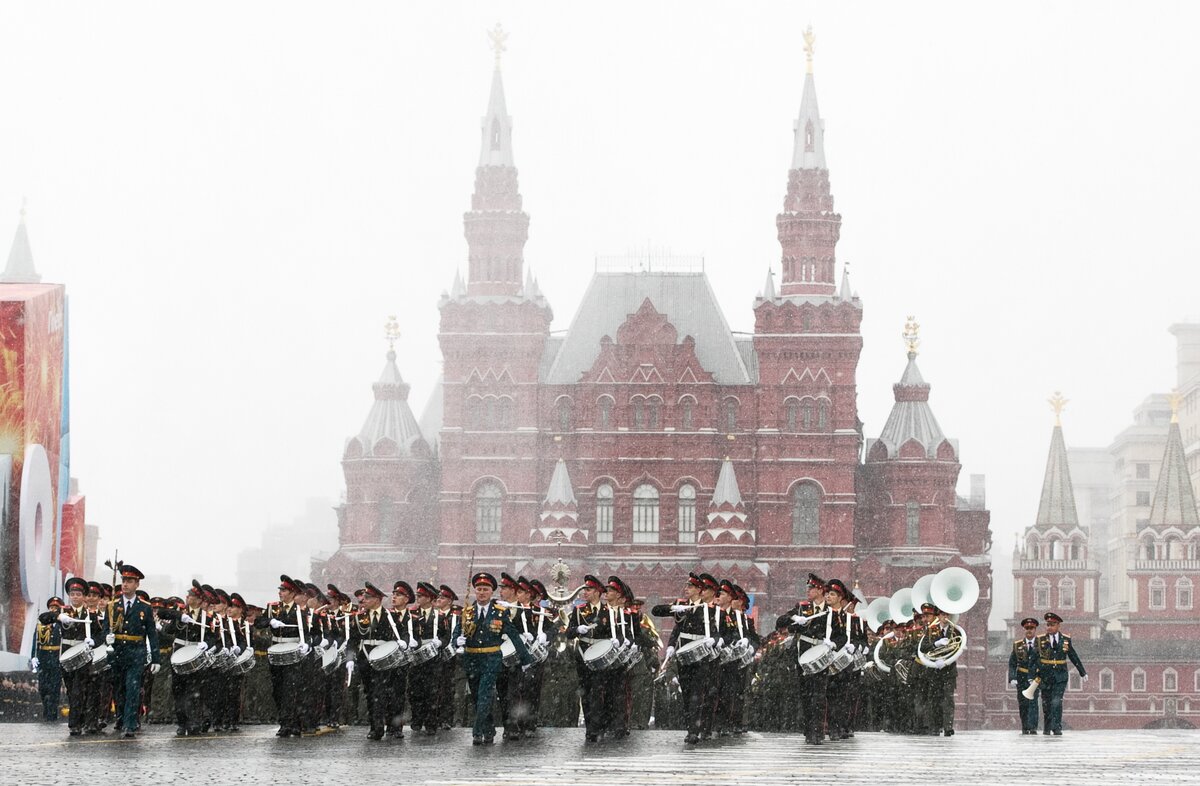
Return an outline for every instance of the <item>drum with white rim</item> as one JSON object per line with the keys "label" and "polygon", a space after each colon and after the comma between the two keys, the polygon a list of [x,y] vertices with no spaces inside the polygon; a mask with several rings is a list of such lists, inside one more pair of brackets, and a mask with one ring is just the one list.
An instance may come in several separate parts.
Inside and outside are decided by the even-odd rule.
{"label": "drum with white rim", "polygon": [[85,643],[79,643],[71,647],[63,652],[59,660],[60,667],[63,671],[72,672],[87,666],[91,663],[92,657],[92,649]]}
{"label": "drum with white rim", "polygon": [[395,669],[403,665],[406,661],[406,651],[401,649],[398,641],[386,641],[373,647],[367,655],[368,664],[375,671],[386,671]]}
{"label": "drum with white rim", "polygon": [[254,667],[256,662],[255,653],[253,648],[248,647],[239,654],[228,668],[228,672],[234,675],[240,675],[248,673]]}
{"label": "drum with white rim", "polygon": [[825,670],[833,660],[834,654],[826,644],[815,644],[798,655],[798,665],[802,675],[811,676],[817,674]]}
{"label": "drum with white rim", "polygon": [[835,652],[829,666],[829,675],[836,675],[850,666],[854,663],[854,655],[844,648]]}
{"label": "drum with white rim", "polygon": [[419,665],[433,660],[437,658],[440,647],[440,642],[436,639],[430,639],[423,642],[411,651],[411,655],[410,660],[413,665]]}
{"label": "drum with white rim", "polygon": [[111,648],[107,645],[101,644],[93,649],[91,662],[89,668],[91,674],[100,674],[111,670],[112,665],[109,659],[111,652]]}
{"label": "drum with white rim", "polygon": [[202,651],[198,644],[193,643],[181,646],[172,653],[170,661],[172,669],[175,673],[185,675],[199,671],[207,667],[212,663],[213,655],[206,649]]}
{"label": "drum with white rim", "polygon": [[327,674],[332,673],[341,663],[341,651],[334,645],[322,650],[320,654],[322,671]]}
{"label": "drum with white rim", "polygon": [[740,667],[745,667],[750,665],[754,661],[755,651],[751,642],[747,639],[741,639],[731,647],[734,654],[734,658],[738,662]]}
{"label": "drum with white rim", "polygon": [[696,664],[707,660],[717,655],[716,647],[706,639],[695,639],[679,647],[674,655],[680,665],[685,666]]}
{"label": "drum with white rim", "polygon": [[611,639],[603,639],[591,644],[583,654],[584,667],[591,671],[604,671],[609,669],[619,662],[620,656],[616,642]]}
{"label": "drum with white rim", "polygon": [[269,646],[267,652],[268,661],[270,665],[279,666],[287,666],[297,664],[303,659],[304,655],[301,650],[301,644],[298,642],[280,642]]}
{"label": "drum with white rim", "polygon": [[528,652],[534,664],[538,664],[544,662],[548,656],[549,649],[547,644],[536,640],[528,646]]}

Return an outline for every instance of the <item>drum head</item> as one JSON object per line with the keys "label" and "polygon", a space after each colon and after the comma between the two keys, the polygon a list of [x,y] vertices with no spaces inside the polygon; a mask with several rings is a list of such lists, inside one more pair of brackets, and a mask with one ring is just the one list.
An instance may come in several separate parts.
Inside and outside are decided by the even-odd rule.
{"label": "drum head", "polygon": [[173,652],[170,659],[172,664],[183,664],[189,662],[199,654],[198,646],[194,644],[190,644],[181,647]]}
{"label": "drum head", "polygon": [[613,649],[614,643],[611,639],[607,639],[593,643],[588,647],[584,654],[584,660],[590,660],[600,658],[604,656]]}
{"label": "drum head", "polygon": [[819,644],[813,646],[804,652],[799,657],[799,663],[804,664],[813,663],[826,655],[829,651],[828,645],[823,644]]}
{"label": "drum head", "polygon": [[502,656],[510,656],[516,654],[516,648],[512,641],[506,638],[502,643],[500,649]]}
{"label": "drum head", "polygon": [[398,642],[392,641],[388,641],[374,647],[368,655],[368,661],[374,662],[390,656],[398,650],[399,646]]}
{"label": "drum head", "polygon": [[686,652],[703,647],[706,643],[706,639],[696,639],[678,648],[678,653]]}

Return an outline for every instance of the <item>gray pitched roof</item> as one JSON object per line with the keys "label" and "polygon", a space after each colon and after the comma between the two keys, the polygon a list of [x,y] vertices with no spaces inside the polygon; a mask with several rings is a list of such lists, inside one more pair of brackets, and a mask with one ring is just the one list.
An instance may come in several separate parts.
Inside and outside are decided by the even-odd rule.
{"label": "gray pitched roof", "polygon": [[689,335],[695,339],[695,353],[703,368],[712,373],[717,384],[749,384],[751,379],[705,273],[623,272],[596,272],[592,279],[552,365],[542,381],[549,384],[573,384],[592,366],[600,351],[600,341],[603,336],[615,337],[618,327],[648,299],[677,328],[679,340]]}
{"label": "gray pitched roof", "polygon": [[1055,425],[1046,467],[1036,523],[1038,527],[1048,527],[1057,526],[1066,530],[1072,529],[1078,526],[1078,519],[1069,469],[1067,453],[1064,442],[1061,426]]}
{"label": "gray pitched roof", "polygon": [[419,421],[419,430],[431,447],[435,456],[438,454],[440,446],[440,432],[444,423],[444,381],[443,376],[439,375],[429,396]]}
{"label": "gray pitched roof", "polygon": [[358,436],[365,454],[369,455],[380,440],[389,439],[395,443],[401,456],[411,455],[413,445],[422,439],[421,433],[407,400],[410,386],[403,381],[395,361],[396,355],[394,351],[389,350],[383,371],[378,381],[373,384],[375,402]]}
{"label": "gray pitched roof", "polygon": [[899,383],[894,385],[895,403],[878,439],[887,449],[888,458],[895,458],[901,446],[910,440],[915,440],[923,447],[928,458],[935,458],[937,447],[946,439],[929,405],[928,400],[930,386],[924,380],[916,364],[916,353],[909,352],[907,366]]}
{"label": "gray pitched roof", "polygon": [[1169,427],[1163,462],[1159,472],[1156,490],[1149,522],[1149,526],[1159,529],[1176,527],[1186,532],[1200,525],[1195,494],[1188,471],[1178,422],[1173,420]]}

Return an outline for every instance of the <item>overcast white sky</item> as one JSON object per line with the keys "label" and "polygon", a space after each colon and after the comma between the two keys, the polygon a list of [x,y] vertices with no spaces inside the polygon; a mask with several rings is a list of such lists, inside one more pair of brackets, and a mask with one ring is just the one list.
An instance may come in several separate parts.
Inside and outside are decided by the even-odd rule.
{"label": "overcast white sky", "polygon": [[493,61],[484,32],[499,20],[510,33],[504,71],[522,192],[532,221],[526,256],[565,329],[589,279],[595,257],[649,245],[702,255],[731,327],[751,330],[753,297],[780,256],[773,221],[782,204],[804,69],[800,33],[811,22],[817,35],[816,75],[835,201],[844,221],[839,251],[865,304],[858,401],[868,437],[879,434],[904,362],[901,327],[910,312],[923,324],[921,364],[941,426],[961,443],[963,474],[986,473],[995,542],[997,611],[1010,609],[1012,537],[1034,517],[1052,421],[1046,398],[1057,388],[1073,400],[1064,418],[1068,444],[1107,444],[1143,397],[1174,384],[1174,320],[1200,317],[1195,77],[1200,73],[1199,8],[1191,3],[597,3],[310,4],[288,3],[4,4],[0,14],[0,241],[10,237],[24,195],[36,263],[47,281],[66,282],[71,301],[73,462],[104,552],[116,547],[146,571],[232,582],[236,552],[302,510],[305,498],[339,496],[341,445],[362,425],[384,354],[383,322],[397,312],[403,336],[397,348],[418,415],[439,369],[436,301],[466,259],[461,217],[468,204]]}

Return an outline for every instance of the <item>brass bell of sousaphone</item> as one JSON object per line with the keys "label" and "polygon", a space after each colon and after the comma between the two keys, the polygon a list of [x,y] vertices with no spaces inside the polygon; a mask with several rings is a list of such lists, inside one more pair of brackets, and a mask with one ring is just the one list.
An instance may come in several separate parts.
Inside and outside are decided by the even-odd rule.
{"label": "brass bell of sousaphone", "polygon": [[878,631],[883,623],[891,619],[890,608],[891,598],[887,596],[883,596],[875,599],[867,606],[862,615],[863,618],[873,631]]}
{"label": "brass bell of sousaphone", "polygon": [[930,601],[942,611],[951,614],[965,613],[974,606],[978,599],[980,591],[978,580],[970,571],[960,567],[948,567],[936,574],[929,588]]}
{"label": "brass bell of sousaphone", "polygon": [[888,613],[893,621],[897,623],[902,623],[910,621],[913,617],[914,608],[912,602],[912,588],[902,588],[894,593],[889,600],[889,606]]}
{"label": "brass bell of sousaphone", "polygon": [[914,609],[919,610],[924,604],[933,602],[929,593],[929,589],[937,575],[932,573],[920,577],[914,584],[912,588],[912,605]]}

